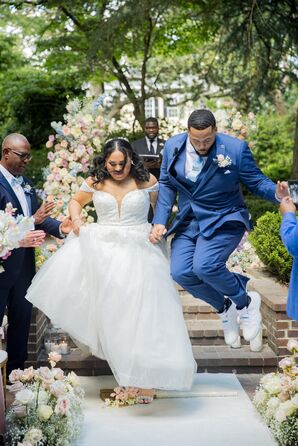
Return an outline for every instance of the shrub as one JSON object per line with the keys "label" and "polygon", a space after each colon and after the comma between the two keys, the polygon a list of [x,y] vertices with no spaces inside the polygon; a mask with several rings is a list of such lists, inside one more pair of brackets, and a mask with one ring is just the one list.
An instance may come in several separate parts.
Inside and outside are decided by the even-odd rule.
{"label": "shrub", "polygon": [[251,132],[251,138],[256,142],[252,151],[258,165],[262,169],[263,173],[269,177],[274,181],[288,179],[291,171],[293,151],[295,124],[295,117],[293,112],[282,116],[272,113],[265,112],[257,116],[257,124],[255,132]]}
{"label": "shrub", "polygon": [[267,212],[273,212],[277,210],[277,205],[273,203],[263,199],[259,197],[254,196],[249,193],[245,196],[245,202],[249,212],[251,216],[252,221],[254,225],[256,224],[257,220]]}
{"label": "shrub", "polygon": [[263,216],[258,219],[255,228],[249,236],[249,239],[255,248],[258,255],[269,271],[278,279],[283,282],[287,282],[289,281],[292,264],[292,258],[287,251],[281,240],[279,233],[281,222],[281,215],[277,212],[266,212]]}

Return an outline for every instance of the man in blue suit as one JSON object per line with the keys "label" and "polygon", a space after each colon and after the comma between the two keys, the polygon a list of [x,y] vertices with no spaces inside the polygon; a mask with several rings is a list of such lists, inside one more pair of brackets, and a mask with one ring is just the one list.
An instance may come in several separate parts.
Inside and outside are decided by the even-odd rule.
{"label": "man in blue suit", "polygon": [[[175,233],[172,243],[171,258],[171,272],[173,279],[194,296],[202,299],[213,306],[217,311],[223,323],[224,334],[226,343],[232,345],[237,341],[239,334],[238,314],[242,323],[244,338],[249,341],[255,338],[261,329],[260,298],[259,293],[247,292],[246,286],[248,278],[240,274],[230,272],[226,267],[226,261],[239,243],[245,231],[252,228],[250,217],[244,202],[239,182],[244,183],[251,191],[265,199],[276,202],[287,194],[287,183],[279,182],[277,186],[260,171],[246,142],[217,132],[215,117],[209,110],[202,109],[193,111],[188,120],[188,132],[174,136],[165,143],[160,179],[160,188],[150,240],[156,244],[163,236]],[[165,229],[178,193],[179,210],[170,228]]]}
{"label": "man in blue suit", "polygon": [[0,274],[0,321],[2,321],[6,307],[8,311],[8,324],[7,341],[8,363],[7,368],[8,374],[15,368],[23,368],[27,357],[27,344],[30,325],[32,305],[25,298],[27,290],[35,273],[35,261],[34,248],[40,245],[44,239],[45,232],[60,238],[64,237],[63,233],[69,232],[71,228],[69,220],[62,223],[49,217],[54,205],[49,203],[44,203],[39,207],[36,195],[31,182],[26,178],[21,176],[32,157],[29,143],[23,135],[15,133],[7,136],[4,140],[2,146],[2,153],[0,163],[0,209],[4,210],[9,201],[16,210],[16,215],[20,214],[34,216],[36,230],[29,232],[20,244],[20,248],[13,250],[11,255],[3,262],[4,272]]}

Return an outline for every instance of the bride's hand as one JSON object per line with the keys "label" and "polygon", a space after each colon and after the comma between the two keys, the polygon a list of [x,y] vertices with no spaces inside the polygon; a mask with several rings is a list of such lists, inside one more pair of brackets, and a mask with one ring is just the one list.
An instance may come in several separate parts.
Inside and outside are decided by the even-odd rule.
{"label": "bride's hand", "polygon": [[83,220],[79,217],[72,220],[73,227],[73,231],[78,237],[80,232],[80,227],[84,225],[84,224]]}

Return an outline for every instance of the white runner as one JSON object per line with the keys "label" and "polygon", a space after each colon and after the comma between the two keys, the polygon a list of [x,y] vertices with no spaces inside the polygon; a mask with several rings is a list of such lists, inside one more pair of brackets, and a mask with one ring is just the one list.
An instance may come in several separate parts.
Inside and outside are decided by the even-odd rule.
{"label": "white runner", "polygon": [[92,377],[81,377],[82,384],[86,392],[85,405],[85,421],[81,440],[79,446],[202,446],[271,446],[276,445],[266,426],[262,422],[236,376],[232,374],[212,374],[205,373],[196,375],[194,385],[192,389],[193,397],[182,397],[179,393],[177,398],[166,398],[156,399],[151,405],[138,405],[122,408],[113,408],[105,407],[99,396],[99,388],[112,388],[117,385],[112,376]]}

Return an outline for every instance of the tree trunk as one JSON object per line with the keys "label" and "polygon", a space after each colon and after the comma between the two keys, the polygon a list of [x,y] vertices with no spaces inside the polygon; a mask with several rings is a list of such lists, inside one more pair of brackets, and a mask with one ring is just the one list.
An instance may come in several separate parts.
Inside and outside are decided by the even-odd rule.
{"label": "tree trunk", "polygon": [[296,110],[296,121],[295,136],[293,152],[293,161],[291,179],[293,179],[298,180],[298,107]]}

